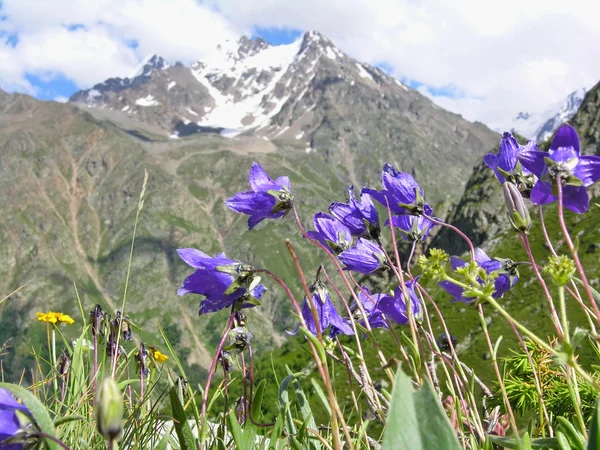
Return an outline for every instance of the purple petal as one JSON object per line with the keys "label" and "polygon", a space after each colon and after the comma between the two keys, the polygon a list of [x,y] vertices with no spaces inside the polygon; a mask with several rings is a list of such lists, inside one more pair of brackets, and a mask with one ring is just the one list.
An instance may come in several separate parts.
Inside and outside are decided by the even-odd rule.
{"label": "purple petal", "polygon": [[261,212],[250,216],[248,220],[248,225],[249,229],[253,229],[259,223],[265,219],[270,218],[272,219],[281,217],[285,214],[285,210],[274,214]]}
{"label": "purple petal", "polygon": [[574,175],[578,178],[583,182],[583,186],[589,186],[595,182],[600,178],[600,157],[596,156],[580,156],[578,164],[574,170]]}
{"label": "purple petal", "polygon": [[329,206],[329,211],[333,216],[347,227],[354,236],[366,235],[366,227],[359,211],[355,208],[348,204],[334,202]]}
{"label": "purple petal", "polygon": [[254,191],[260,191],[268,189],[272,189],[275,184],[271,178],[267,174],[265,170],[257,163],[253,161],[249,174],[249,183],[251,187]]}
{"label": "purple petal", "polygon": [[561,147],[565,148],[572,147],[576,152],[578,156],[580,152],[580,147],[579,138],[574,128],[568,124],[564,124],[558,129],[550,147],[551,150],[556,150]]}
{"label": "purple petal", "polygon": [[458,257],[456,256],[451,256],[450,259],[451,266],[453,270],[456,270],[458,268],[463,267],[467,265],[467,263]]}
{"label": "purple petal", "polygon": [[200,251],[196,249],[190,248],[177,249],[177,251],[183,261],[192,267],[197,268],[205,267],[206,260],[210,260],[211,257]]}
{"label": "purple petal", "polygon": [[484,161],[487,166],[494,171],[495,174],[497,178],[500,183],[504,183],[505,180],[503,175],[497,170],[498,164],[498,158],[496,154],[489,153],[489,154],[484,155]]}
{"label": "purple petal", "polygon": [[291,186],[290,182],[289,177],[285,176],[281,176],[276,179],[275,183],[279,188],[280,190],[282,187],[286,187],[290,192],[291,190]]}
{"label": "purple petal", "polygon": [[505,274],[500,274],[494,281],[495,290],[491,297],[496,298],[501,298],[507,290],[508,291],[511,287],[511,285],[509,276]]}
{"label": "purple petal", "polygon": [[442,281],[437,284],[455,299],[455,300],[460,301],[469,301],[463,295],[464,290],[460,287],[453,283],[449,281]]}
{"label": "purple petal", "polygon": [[552,192],[552,187],[550,183],[542,181],[538,181],[532,190],[530,195],[530,199],[533,204],[540,205],[551,203],[557,199]]}
{"label": "purple petal", "polygon": [[338,257],[345,265],[349,269],[365,274],[371,273],[381,267],[380,260],[375,255],[385,256],[384,255],[380,248],[375,244],[363,238],[359,238],[357,245],[340,253]]}
{"label": "purple petal", "polygon": [[[377,226],[379,222],[379,218],[378,213],[369,194],[365,193],[363,188],[360,193],[360,210],[364,218],[373,226]],[[354,203],[353,198],[350,203]]]}
{"label": "purple petal", "polygon": [[422,192],[414,177],[407,173],[398,172],[393,176],[387,172],[383,172],[382,181],[384,187],[398,203],[411,204],[415,202],[416,198],[416,190],[420,191],[422,196]]}
{"label": "purple petal", "polygon": [[557,149],[549,151],[548,156],[554,161],[558,163],[564,163],[568,161],[573,159],[577,160],[579,156],[575,149],[571,147],[561,147]]}
{"label": "purple petal", "polygon": [[507,172],[513,172],[517,164],[520,147],[516,139],[509,133],[505,133],[501,141],[499,146],[498,157],[498,167]]}
{"label": "purple petal", "polygon": [[486,262],[491,260],[491,259],[484,250],[480,248],[476,248],[475,251],[475,260],[480,267],[482,263]]}
{"label": "purple petal", "polygon": [[349,244],[352,240],[352,235],[346,226],[332,217],[322,212],[317,212],[313,219],[315,228],[326,240],[340,244],[346,243]]}
{"label": "purple petal", "polygon": [[589,206],[589,197],[586,190],[584,186],[568,186],[568,185],[563,188],[563,202],[565,207],[570,210],[576,213],[581,214],[585,213]]}
{"label": "purple petal", "polygon": [[546,164],[544,158],[549,157],[549,155],[547,152],[537,151],[528,151],[520,154],[518,158],[524,168],[528,170],[539,178],[541,177],[546,169]]}
{"label": "purple petal", "polygon": [[238,193],[225,201],[225,203],[228,207],[236,212],[251,215],[259,213],[269,214],[272,210],[276,203],[276,199],[271,195],[264,192],[258,192],[249,191]]}
{"label": "purple petal", "polygon": [[353,336],[354,332],[350,324],[340,316],[331,300],[327,298],[323,306],[324,316],[326,315],[328,318],[328,323],[337,329],[344,334]]}
{"label": "purple petal", "polygon": [[[219,297],[223,295],[223,294],[232,283],[233,279],[232,275],[227,273],[215,270],[213,271],[202,269],[198,269],[184,280],[182,287],[178,291],[179,296],[191,293],[203,295],[210,297],[214,296]],[[238,293],[238,298],[241,293],[239,293],[240,289],[231,294]]]}

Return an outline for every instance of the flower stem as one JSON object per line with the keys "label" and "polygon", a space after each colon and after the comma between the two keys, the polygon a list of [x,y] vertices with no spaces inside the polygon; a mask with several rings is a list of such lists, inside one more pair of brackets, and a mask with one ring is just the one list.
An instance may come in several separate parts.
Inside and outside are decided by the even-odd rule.
{"label": "flower stem", "polygon": [[213,375],[214,375],[217,363],[220,357],[225,342],[232,327],[235,313],[235,304],[232,308],[227,326],[218,345],[213,359],[209,371],[203,394],[201,414],[202,427],[201,434],[201,448],[204,448],[204,444],[206,437],[207,419],[206,419],[208,396]]}
{"label": "flower stem", "polygon": [[437,219],[429,216],[425,214],[422,214],[424,218],[429,220],[434,223],[448,228],[460,235],[464,239],[467,244],[469,248],[470,253],[473,260],[475,259],[475,250],[472,242],[468,236],[456,227],[443,221]]}
{"label": "flower stem", "polygon": [[549,305],[551,314],[555,328],[559,337],[562,338],[563,334],[563,330],[561,326],[560,321],[555,308],[552,297],[542,276],[535,261],[531,248],[529,240],[527,235],[523,234],[519,234],[519,238],[527,254],[532,267],[537,278],[542,287]]}
{"label": "flower stem", "polygon": [[600,311],[592,293],[590,286],[575,248],[569,233],[564,219],[563,196],[562,184],[560,174],[556,177],[556,182],[558,197],[558,215],[560,226],[578,271],[581,278],[589,300],[596,316],[597,321],[600,325]]}
{"label": "flower stem", "polygon": [[496,351],[492,344],[482,306],[480,303],[478,309],[481,324],[484,336],[485,336],[494,369],[503,399],[508,413],[511,425],[516,436],[519,437],[518,429],[512,408],[510,404],[503,380],[503,378],[498,366]]}

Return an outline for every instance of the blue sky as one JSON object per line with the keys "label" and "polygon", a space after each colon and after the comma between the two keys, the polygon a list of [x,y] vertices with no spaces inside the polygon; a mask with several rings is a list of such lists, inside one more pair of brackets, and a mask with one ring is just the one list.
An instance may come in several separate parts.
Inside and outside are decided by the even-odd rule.
{"label": "blue sky", "polygon": [[64,99],[78,89],[87,88],[110,77],[130,75],[147,54],[157,53],[169,60],[189,63],[204,58],[220,41],[258,35],[274,45],[290,43],[299,37],[303,30],[316,30],[329,38],[340,50],[359,61],[379,67],[430,98],[440,106],[496,128],[507,126],[519,111],[539,112],[581,87],[591,88],[600,78],[600,3],[587,0],[506,0],[502,2],[471,0],[348,0],[342,2],[325,2],[318,0],[138,0],[38,0],[0,0],[0,87],[6,90],[25,92],[42,99]]}

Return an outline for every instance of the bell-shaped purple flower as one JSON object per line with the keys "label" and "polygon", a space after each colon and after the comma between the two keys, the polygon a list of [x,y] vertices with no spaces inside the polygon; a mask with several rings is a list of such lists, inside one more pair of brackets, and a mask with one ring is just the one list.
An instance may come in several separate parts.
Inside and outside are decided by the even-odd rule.
{"label": "bell-shaped purple flower", "polygon": [[[368,322],[371,328],[388,328],[388,323],[383,313],[379,308],[380,299],[386,296],[386,294],[378,293],[371,293],[369,289],[363,285],[358,293],[358,298],[367,316]],[[364,328],[365,326],[364,318],[360,315],[361,318],[359,322]]]}
{"label": "bell-shaped purple flower", "polygon": [[538,180],[531,192],[530,199],[535,204],[546,204],[558,200],[556,181],[560,177],[563,194],[563,200],[565,207],[576,213],[582,214],[586,212],[589,206],[589,198],[585,188],[600,179],[600,156],[580,156],[580,144],[578,135],[574,128],[569,125],[563,125],[558,129],[548,152],[538,151],[528,151],[519,155],[519,159],[523,166],[537,176]]}
{"label": "bell-shaped purple flower", "polygon": [[429,234],[430,231],[435,224],[430,220],[422,216],[403,215],[401,216],[392,216],[392,223],[395,227],[399,228],[401,232],[401,236],[404,240],[420,242],[425,240]]}
{"label": "bell-shaped purple flower", "polygon": [[379,245],[364,238],[359,238],[356,246],[348,249],[339,254],[339,259],[345,264],[346,268],[360,273],[367,274],[371,273],[379,269],[383,269],[388,267],[385,255],[383,251]]}
{"label": "bell-shaped purple flower", "polygon": [[[388,317],[395,322],[399,324],[408,324],[407,302],[403,290],[401,286],[397,286],[391,295],[386,295],[379,300],[378,309],[384,313]],[[411,313],[416,320],[420,320],[422,317],[422,313],[419,300],[415,292],[415,286],[418,281],[418,277],[416,278],[405,282],[405,286],[409,296],[411,308]]]}
{"label": "bell-shaped purple flower", "polygon": [[190,248],[177,250],[181,259],[196,270],[184,280],[183,284],[178,291],[179,296],[191,293],[202,295],[207,297],[200,302],[199,315],[230,307],[236,302],[240,303],[242,308],[251,308],[261,303],[259,301],[266,289],[264,285],[258,283],[260,278],[252,275],[250,267],[237,261],[226,258],[223,252],[213,257],[211,257],[198,250]]}
{"label": "bell-shaped purple flower", "polygon": [[284,176],[278,178],[274,181],[270,178],[262,167],[258,163],[253,162],[249,175],[249,182],[252,190],[238,193],[226,200],[225,203],[228,207],[236,212],[249,215],[248,223],[249,229],[253,228],[264,219],[269,218],[278,218],[283,216],[292,208],[293,200],[290,183],[288,177]]}
{"label": "bell-shaped purple flower", "polygon": [[[353,330],[350,324],[338,314],[327,290],[321,286],[317,288],[313,287],[313,293],[310,301],[316,310],[319,322],[319,326],[323,334],[331,324],[330,334],[330,338],[342,333],[348,335],[354,334]],[[305,296],[301,310],[304,320],[309,331],[316,336],[317,328],[309,301]],[[294,331],[289,334],[297,334],[298,328]]]}
{"label": "bell-shaped purple flower", "polygon": [[383,167],[382,180],[383,190],[379,191],[367,188],[363,188],[363,192],[370,194],[376,200],[384,206],[388,204],[393,215],[401,215],[408,214],[419,215],[424,213],[430,216],[432,212],[430,205],[426,204],[423,197],[423,191],[418,184],[412,175],[402,172],[398,172],[391,164],[387,163]]}
{"label": "bell-shaped purple flower", "polygon": [[[509,181],[515,182],[515,178],[521,175],[530,175],[530,171],[525,168],[518,167],[519,161],[519,155],[524,152],[538,150],[537,145],[534,141],[530,141],[524,146],[520,145],[511,133],[505,132],[499,146],[498,154],[489,153],[484,156],[484,161],[494,172],[499,182],[502,183]],[[513,179],[507,180],[506,176]]]}
{"label": "bell-shaped purple flower", "polygon": [[314,217],[313,220],[316,231],[308,231],[307,234],[313,239],[318,241],[330,251],[337,254],[349,248],[352,244],[352,235],[347,227],[342,223],[336,220],[332,217],[322,212],[318,212]]}
{"label": "bell-shaped purple flower", "polygon": [[[478,266],[485,270],[488,275],[494,272],[500,272],[494,281],[494,291],[491,296],[494,298],[501,298],[511,287],[515,285],[518,280],[518,273],[512,269],[507,269],[504,263],[496,259],[491,259],[484,251],[478,247],[475,251],[475,261]],[[449,281],[442,281],[437,284],[441,287],[453,297],[453,301],[459,301],[467,303],[471,303],[475,299],[472,297],[465,297],[463,288]],[[450,259],[451,265],[453,270],[468,265],[465,261],[453,255]]]}
{"label": "bell-shaped purple flower", "polygon": [[329,207],[329,213],[349,229],[353,236],[364,237],[371,237],[376,239],[380,233],[379,216],[370,196],[364,192],[364,187],[360,194],[360,202],[355,199],[354,194],[354,187],[350,186],[348,190],[348,203],[333,202]]}
{"label": "bell-shaped purple flower", "polygon": [[2,442],[13,437],[17,434],[22,427],[18,417],[16,411],[20,411],[31,417],[30,412],[26,406],[17,402],[8,389],[0,388],[0,449],[5,450],[21,450],[25,445],[21,443],[4,443]]}

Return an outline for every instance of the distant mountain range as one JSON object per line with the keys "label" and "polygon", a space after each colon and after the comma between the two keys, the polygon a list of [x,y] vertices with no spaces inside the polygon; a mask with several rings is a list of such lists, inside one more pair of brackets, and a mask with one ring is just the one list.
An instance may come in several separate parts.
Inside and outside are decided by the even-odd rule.
{"label": "distant mountain range", "polygon": [[539,113],[535,113],[521,112],[513,119],[511,129],[525,137],[540,142],[546,141],[551,138],[553,134],[560,125],[568,121],[576,114],[584,99],[586,94],[586,89],[582,88],[574,91],[564,99],[551,105]]}

